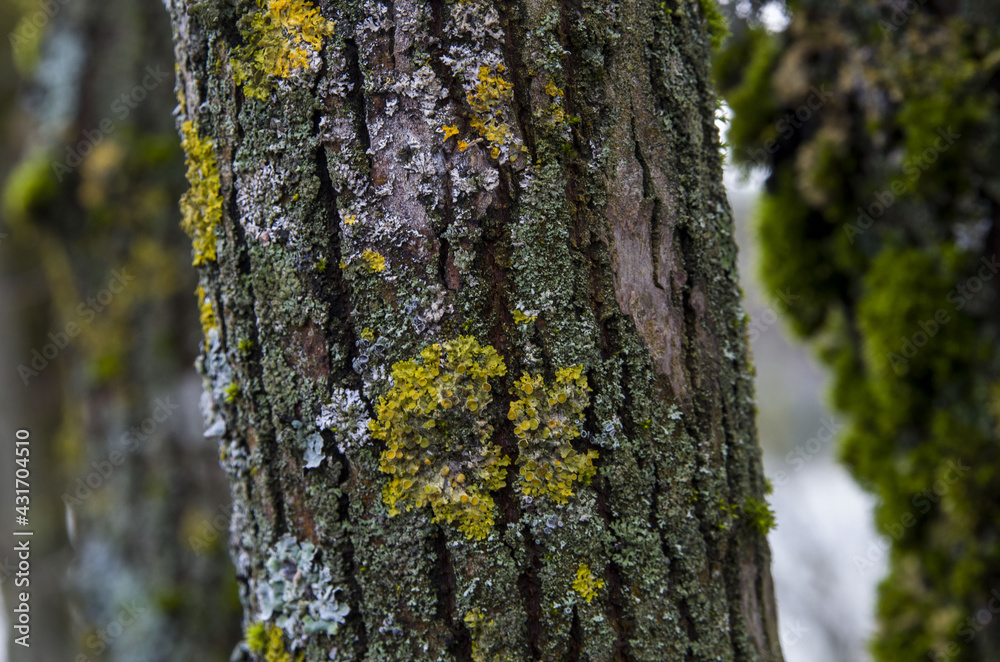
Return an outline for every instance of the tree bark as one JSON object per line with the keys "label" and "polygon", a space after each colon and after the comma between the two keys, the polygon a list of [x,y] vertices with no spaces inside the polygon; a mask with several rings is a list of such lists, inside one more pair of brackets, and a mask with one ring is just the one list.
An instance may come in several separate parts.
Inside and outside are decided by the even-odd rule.
{"label": "tree bark", "polygon": [[235,497],[231,542],[245,610],[246,652],[256,660],[781,660],[765,533],[770,523],[754,422],[753,390],[715,118],[716,100],[709,81],[706,2],[493,2],[189,2],[169,0],[178,66],[179,118],[192,186],[183,203],[203,293],[205,424],[218,438]]}

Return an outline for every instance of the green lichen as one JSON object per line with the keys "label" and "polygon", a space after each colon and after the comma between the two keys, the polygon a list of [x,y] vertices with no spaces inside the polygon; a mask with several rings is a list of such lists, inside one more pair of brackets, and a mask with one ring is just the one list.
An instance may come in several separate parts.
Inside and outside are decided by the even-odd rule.
{"label": "green lichen", "polygon": [[491,440],[493,428],[487,420],[485,410],[492,401],[490,379],[507,374],[504,361],[491,346],[482,347],[473,337],[464,336],[425,348],[418,359],[396,363],[392,369],[394,388],[376,405],[377,420],[370,423],[373,438],[386,442],[387,449],[382,452],[379,469],[392,477],[382,493],[391,515],[428,505],[432,506],[435,521],[454,522],[468,537],[482,539],[488,535],[494,523],[494,501],[490,494],[504,485],[505,468],[511,462]]}
{"label": "green lichen", "polygon": [[276,78],[288,78],[309,68],[311,60],[321,51],[323,38],[333,34],[335,23],[324,18],[314,6],[305,0],[258,0],[258,10],[240,19],[239,28],[247,44],[234,49],[233,67],[236,82],[241,85],[246,96],[262,100],[269,99]]}
{"label": "green lichen", "polygon": [[220,191],[219,171],[212,140],[199,137],[193,121],[184,121],[181,126],[182,138],[181,144],[186,156],[187,171],[186,176],[191,188],[182,196],[180,204],[182,215],[181,227],[192,238],[194,257],[192,263],[196,266],[216,259],[216,230],[221,220],[222,202]]}
{"label": "green lichen", "polygon": [[519,441],[519,474],[516,487],[523,496],[547,496],[557,503],[565,503],[573,493],[575,483],[589,483],[596,470],[592,462],[599,456],[593,449],[582,454],[573,448],[572,441],[580,436],[585,410],[589,403],[589,387],[581,365],[557,370],[554,384],[546,389],[543,377],[524,374],[515,384],[512,394],[519,397],[510,406],[508,417],[514,424],[514,432]]}

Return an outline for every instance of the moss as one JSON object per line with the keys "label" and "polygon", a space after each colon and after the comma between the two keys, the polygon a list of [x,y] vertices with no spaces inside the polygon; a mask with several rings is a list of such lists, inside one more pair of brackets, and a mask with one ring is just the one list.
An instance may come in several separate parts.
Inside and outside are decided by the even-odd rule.
{"label": "moss", "polygon": [[747,497],[744,501],[743,508],[743,514],[748,524],[752,527],[762,536],[766,536],[768,532],[776,527],[776,520],[774,512],[766,501],[751,497]]}
{"label": "moss", "polygon": [[335,23],[324,18],[314,6],[305,0],[258,0],[258,10],[241,18],[239,28],[247,44],[235,48],[233,64],[236,83],[242,85],[246,96],[265,101],[270,95],[275,78],[288,78],[297,73],[309,69],[311,60],[321,51],[323,38],[333,34]]}
{"label": "moss", "polygon": [[[997,178],[994,154],[1000,144],[996,89],[991,85],[1000,40],[994,26],[975,25],[959,14],[930,16],[921,8],[905,24],[886,34],[860,3],[845,3],[796,5],[793,27],[770,40],[747,35],[715,63],[736,115],[730,137],[737,159],[771,169],[760,211],[761,271],[770,290],[799,296],[784,312],[798,332],[811,339],[835,375],[831,400],[851,418],[839,450],[855,476],[878,497],[876,528],[892,537],[888,578],[880,588],[879,617],[884,627],[872,649],[879,661],[944,656],[958,660],[975,659],[973,647],[948,648],[963,614],[974,614],[983,604],[982,586],[994,585],[1000,551],[984,533],[998,517],[996,493],[985,486],[995,479],[997,426],[989,395],[1000,368],[995,357],[996,320],[995,234],[973,219],[994,205],[989,183]],[[831,99],[809,109],[809,118],[771,150],[759,149],[784,119],[803,108],[778,108],[775,101],[805,80]],[[978,634],[984,647],[996,647],[996,636]],[[871,53],[861,65],[854,57],[861,51]]]}
{"label": "moss", "polygon": [[796,296],[794,306],[787,306],[794,330],[803,335],[812,333],[821,326],[835,306],[838,282],[834,279],[829,249],[821,240],[831,232],[832,228],[822,223],[808,205],[802,200],[791,171],[784,170],[776,175],[772,190],[761,195],[755,214],[755,226],[761,255],[760,276],[768,291]]}
{"label": "moss", "polygon": [[39,150],[21,160],[8,176],[4,186],[2,206],[5,216],[13,222],[26,220],[41,210],[46,203],[54,198],[58,189],[46,151]]}
{"label": "moss", "polygon": [[599,590],[604,587],[604,580],[594,577],[588,564],[580,564],[577,570],[576,577],[572,585],[574,591],[584,598],[588,604],[597,596]]}
{"label": "moss", "polygon": [[718,6],[715,0],[699,0],[699,5],[703,16],[706,22],[713,49],[719,49],[729,33],[728,23],[725,16]]}
{"label": "moss", "polygon": [[182,214],[181,226],[192,239],[194,256],[193,264],[197,266],[216,259],[216,230],[221,220],[222,204],[218,167],[212,141],[199,136],[192,121],[184,121],[182,125],[182,146],[186,156],[187,178],[191,188],[183,195],[180,202]]}
{"label": "moss", "polygon": [[731,147],[730,155],[734,163],[745,167],[767,165],[759,157],[762,153],[765,158],[769,155],[763,148],[770,141],[778,139],[777,118],[777,108],[772,83],[772,77],[780,47],[776,39],[763,28],[749,29],[745,38],[737,42],[715,58],[715,76],[733,113],[727,133],[727,140]]}

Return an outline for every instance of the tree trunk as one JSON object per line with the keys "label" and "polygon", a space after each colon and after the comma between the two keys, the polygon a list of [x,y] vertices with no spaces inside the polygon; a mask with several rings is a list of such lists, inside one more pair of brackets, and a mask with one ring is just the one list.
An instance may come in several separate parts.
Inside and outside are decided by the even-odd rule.
{"label": "tree trunk", "polygon": [[246,650],[255,660],[781,660],[765,533],[769,526],[736,270],[731,213],[724,193],[709,64],[708,3],[605,2],[323,2],[263,0],[259,4],[169,1],[179,70],[180,121],[192,187],[182,202],[202,288],[204,415],[210,433],[217,435],[234,494],[232,543],[245,611]]}

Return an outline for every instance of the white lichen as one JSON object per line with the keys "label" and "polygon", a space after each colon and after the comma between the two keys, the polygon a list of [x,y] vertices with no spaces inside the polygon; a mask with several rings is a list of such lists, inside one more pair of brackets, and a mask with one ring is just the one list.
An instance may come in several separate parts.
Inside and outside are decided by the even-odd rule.
{"label": "white lichen", "polygon": [[337,441],[338,449],[343,453],[347,453],[349,449],[365,446],[369,443],[369,419],[365,404],[358,391],[344,388],[335,388],[331,395],[330,403],[322,407],[320,415],[316,419],[315,423],[319,429],[332,431]]}
{"label": "white lichen", "polygon": [[318,634],[335,635],[350,611],[349,605],[338,600],[338,594],[345,589],[334,584],[331,569],[316,560],[317,550],[310,541],[300,542],[287,533],[277,544],[265,565],[267,579],[256,586],[255,592],[260,610],[259,619],[273,624],[284,631],[294,650],[303,647],[311,636]]}

